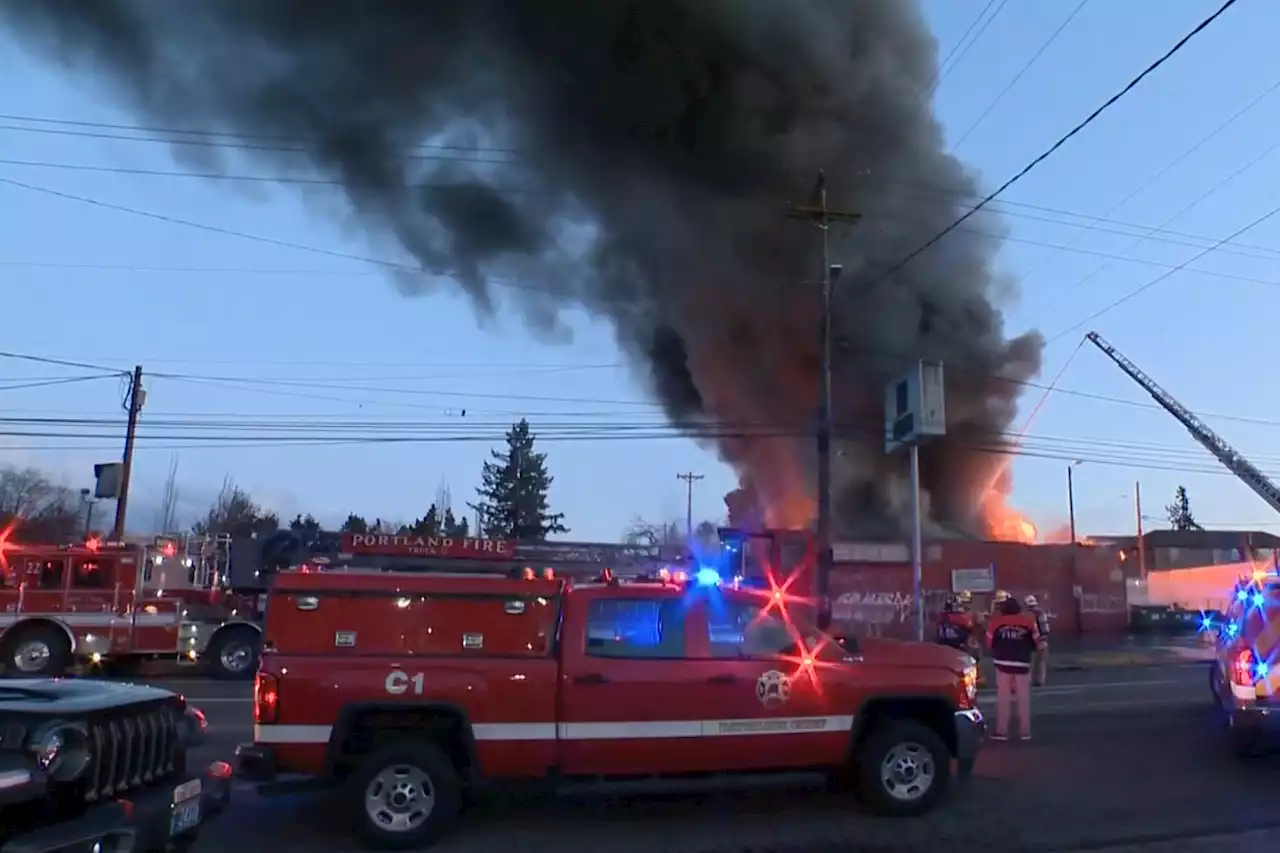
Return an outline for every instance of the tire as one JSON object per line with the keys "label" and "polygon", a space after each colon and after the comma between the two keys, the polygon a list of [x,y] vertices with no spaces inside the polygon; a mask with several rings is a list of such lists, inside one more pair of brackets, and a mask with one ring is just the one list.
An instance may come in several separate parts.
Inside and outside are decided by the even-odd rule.
{"label": "tire", "polygon": [[[443,751],[430,741],[405,739],[387,743],[364,758],[347,781],[344,797],[350,810],[357,834],[371,846],[386,850],[418,849],[433,844],[453,826],[462,809],[463,791],[459,774]],[[424,813],[395,805],[387,800],[397,784],[410,785],[409,796],[424,802],[424,795],[432,798]],[[398,828],[393,821],[403,823]]]}
{"label": "tire", "polygon": [[17,678],[37,678],[58,677],[66,674],[72,663],[72,653],[70,641],[62,630],[50,624],[37,624],[9,630],[0,643],[0,664],[6,677]]}
{"label": "tire", "polygon": [[245,681],[254,679],[260,661],[261,633],[248,625],[225,628],[214,635],[204,656],[208,659],[208,672],[213,679],[228,681]]}
{"label": "tire", "polygon": [[929,727],[912,720],[888,720],[877,724],[855,757],[861,798],[871,811],[879,816],[900,817],[919,815],[932,810],[946,794],[951,780],[951,754],[943,739]]}

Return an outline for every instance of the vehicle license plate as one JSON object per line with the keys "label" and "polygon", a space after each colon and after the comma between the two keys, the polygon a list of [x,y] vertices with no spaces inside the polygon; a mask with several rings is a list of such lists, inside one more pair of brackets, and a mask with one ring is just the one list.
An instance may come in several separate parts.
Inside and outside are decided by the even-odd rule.
{"label": "vehicle license plate", "polygon": [[177,836],[194,828],[199,825],[201,817],[200,804],[201,780],[196,779],[175,787],[171,817],[171,836]]}

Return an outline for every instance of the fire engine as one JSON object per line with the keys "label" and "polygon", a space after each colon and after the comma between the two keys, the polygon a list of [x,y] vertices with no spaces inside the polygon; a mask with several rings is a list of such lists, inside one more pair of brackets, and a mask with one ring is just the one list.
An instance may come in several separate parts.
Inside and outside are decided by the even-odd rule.
{"label": "fire engine", "polygon": [[70,546],[21,544],[11,529],[0,532],[0,669],[7,675],[25,677],[62,675],[78,663],[128,673],[144,660],[165,658],[192,665],[204,663],[215,677],[251,678],[257,664],[260,627],[251,620],[241,619],[221,600],[216,588],[201,584],[200,564],[179,554],[170,539],[147,545],[91,539]]}
{"label": "fire engine", "polygon": [[923,814],[942,801],[954,770],[970,773],[986,731],[976,704],[977,668],[972,657],[944,646],[836,637],[809,627],[800,614],[812,608],[766,565],[758,578],[724,574],[722,560],[624,578],[607,567],[583,582],[530,566],[497,573],[284,570],[275,576],[268,598],[261,665],[255,680],[253,742],[237,748],[239,773],[266,793],[297,792],[299,775],[317,787],[340,786],[358,834],[377,847],[418,848],[438,839],[459,816],[464,799],[483,782],[590,780],[595,784],[615,778],[818,771],[854,784],[864,802],[883,815]]}

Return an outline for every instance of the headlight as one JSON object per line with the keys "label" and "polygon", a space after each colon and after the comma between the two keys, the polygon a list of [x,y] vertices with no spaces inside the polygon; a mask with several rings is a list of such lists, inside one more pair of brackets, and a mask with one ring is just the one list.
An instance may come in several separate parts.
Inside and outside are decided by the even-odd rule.
{"label": "headlight", "polygon": [[975,662],[966,666],[962,675],[966,696],[971,703],[976,697],[978,682],[978,668]]}
{"label": "headlight", "polygon": [[28,742],[26,748],[36,761],[37,767],[56,782],[71,782],[84,772],[89,762],[87,737],[84,729],[73,724],[55,723],[38,730]]}

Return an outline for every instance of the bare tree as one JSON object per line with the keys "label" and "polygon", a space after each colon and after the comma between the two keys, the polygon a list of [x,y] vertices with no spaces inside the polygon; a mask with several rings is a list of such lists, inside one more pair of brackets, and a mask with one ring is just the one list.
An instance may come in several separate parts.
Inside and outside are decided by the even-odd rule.
{"label": "bare tree", "polygon": [[176,531],[176,515],[179,493],[176,480],[178,471],[178,457],[176,454],[172,456],[163,494],[162,502],[157,514],[157,533],[170,533]]}
{"label": "bare tree", "polygon": [[265,510],[255,503],[250,495],[234,483],[228,475],[225,479],[219,495],[202,520],[193,525],[193,532],[199,535],[229,534],[235,536],[261,535],[274,532],[280,528],[279,519],[276,513]]}
{"label": "bare tree", "polygon": [[5,468],[0,471],[0,514],[12,517],[29,517],[35,514],[46,505],[53,496],[55,487],[42,472],[34,468]]}
{"label": "bare tree", "polygon": [[71,541],[79,535],[82,517],[79,496],[69,488],[54,483],[45,474],[34,468],[2,468],[0,472],[0,529],[15,524],[21,526],[23,538],[36,542],[63,543]]}
{"label": "bare tree", "polygon": [[678,522],[652,523],[638,517],[633,519],[631,523],[623,535],[623,543],[629,545],[646,545],[651,546],[678,545],[684,542],[682,527]]}

